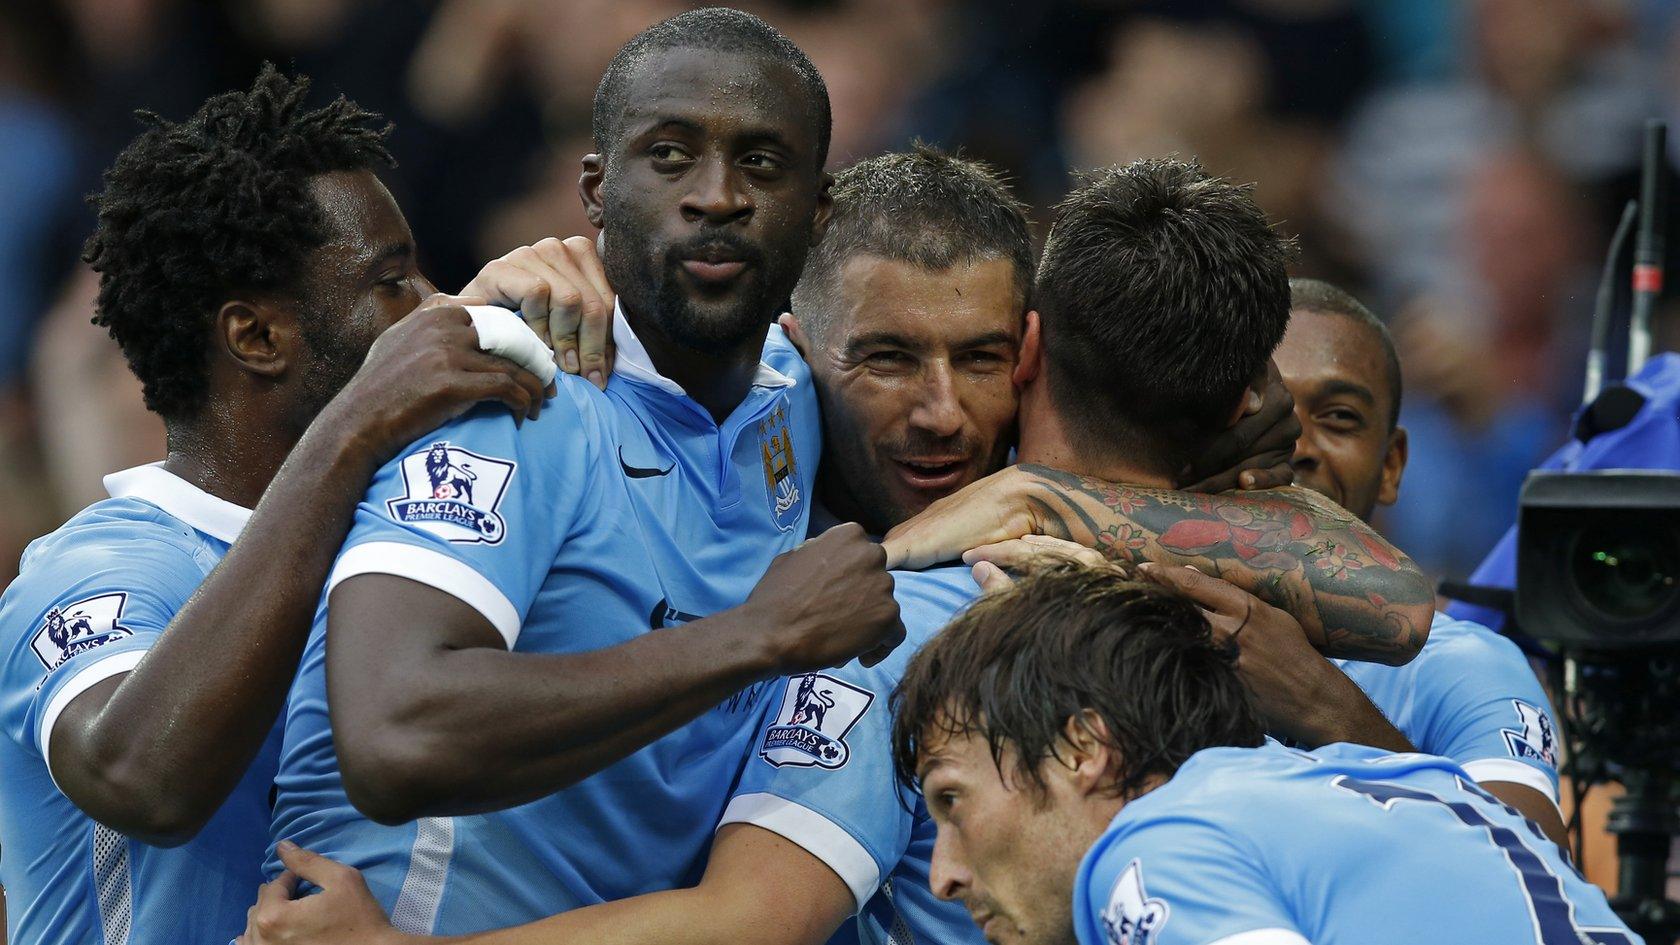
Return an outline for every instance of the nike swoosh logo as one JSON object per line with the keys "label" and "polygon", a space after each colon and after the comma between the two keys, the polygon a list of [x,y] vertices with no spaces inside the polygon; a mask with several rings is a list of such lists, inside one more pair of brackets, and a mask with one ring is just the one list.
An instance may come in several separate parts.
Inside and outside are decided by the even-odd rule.
{"label": "nike swoosh logo", "polygon": [[626,476],[633,479],[660,477],[669,474],[674,468],[674,464],[663,469],[638,467],[629,464],[623,459],[622,445],[618,449],[618,455],[622,469]]}

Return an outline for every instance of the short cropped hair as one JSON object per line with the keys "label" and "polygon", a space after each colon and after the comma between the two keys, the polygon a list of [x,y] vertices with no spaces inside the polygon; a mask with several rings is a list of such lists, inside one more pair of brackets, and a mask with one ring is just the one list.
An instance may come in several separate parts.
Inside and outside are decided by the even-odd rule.
{"label": "short cropped hair", "polygon": [[304,77],[288,78],[266,63],[249,90],[215,95],[185,122],[169,122],[148,111],[136,115],[148,127],[118,155],[104,176],[104,191],[89,199],[97,211],[97,224],[82,257],[101,276],[94,323],[109,329],[141,383],[146,406],[167,421],[191,418],[203,408],[208,392],[208,334],[220,304],[239,291],[299,292],[308,254],[330,239],[329,223],[307,187],[311,178],[326,172],[368,170],[395,165],[385,145],[389,124],[343,97],[315,111],[303,107],[311,83]]}
{"label": "short cropped hair", "polygon": [[1171,160],[1143,160],[1094,174],[1060,204],[1040,263],[1034,305],[1040,314],[1051,398],[1085,448],[1132,459],[1173,474],[1223,428],[1243,389],[1260,375],[1287,328],[1289,297],[1286,268],[1294,250],[1291,241],[1277,234],[1252,198],[1252,188],[1209,176],[1196,164]]}
{"label": "short cropped hair", "polygon": [[817,169],[821,169],[826,162],[832,131],[831,105],[825,81],[805,52],[778,30],[756,15],[729,8],[713,7],[689,11],[648,27],[623,46],[608,66],[597,87],[592,104],[592,128],[595,147],[602,155],[610,155],[623,134],[624,99],[636,68],[652,56],[674,49],[693,49],[732,54],[764,57],[788,65],[798,74],[817,118]]}
{"label": "short cropped hair", "polygon": [[985,737],[1001,774],[1005,750],[1014,750],[1017,782],[1043,790],[1041,763],[1060,754],[1068,721],[1092,712],[1106,730],[1105,740],[1117,756],[1113,794],[1132,797],[1151,776],[1170,777],[1195,751],[1218,746],[1256,747],[1265,739],[1261,721],[1235,668],[1235,649],[1214,639],[1210,625],[1195,604],[1175,591],[1136,578],[1122,565],[1091,567],[1064,560],[1044,565],[1017,579],[1011,588],[982,597],[913,656],[892,698],[894,764],[900,778],[913,785],[920,755],[931,739],[971,733]]}
{"label": "short cropped hair", "polygon": [[1332,284],[1318,279],[1296,278],[1290,280],[1291,309],[1339,315],[1363,326],[1374,334],[1382,349],[1385,362],[1385,381],[1391,392],[1389,427],[1391,432],[1398,426],[1403,390],[1402,372],[1395,344],[1387,325],[1351,294]]}
{"label": "short cropped hair", "polygon": [[833,214],[823,240],[812,250],[794,296],[794,307],[807,331],[820,338],[830,328],[833,294],[842,267],[856,255],[870,255],[935,271],[992,259],[1007,259],[1015,270],[1016,304],[1024,311],[1034,277],[1034,254],[1026,209],[992,167],[917,142],[910,151],[890,153],[862,160],[835,174]]}

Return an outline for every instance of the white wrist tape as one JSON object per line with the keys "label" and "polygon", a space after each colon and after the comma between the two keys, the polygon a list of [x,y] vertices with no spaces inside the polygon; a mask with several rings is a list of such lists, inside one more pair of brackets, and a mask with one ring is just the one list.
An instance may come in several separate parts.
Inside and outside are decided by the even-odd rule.
{"label": "white wrist tape", "polygon": [[477,332],[479,349],[514,362],[538,377],[545,385],[552,382],[557,372],[552,353],[543,340],[514,312],[497,306],[475,305],[465,307]]}

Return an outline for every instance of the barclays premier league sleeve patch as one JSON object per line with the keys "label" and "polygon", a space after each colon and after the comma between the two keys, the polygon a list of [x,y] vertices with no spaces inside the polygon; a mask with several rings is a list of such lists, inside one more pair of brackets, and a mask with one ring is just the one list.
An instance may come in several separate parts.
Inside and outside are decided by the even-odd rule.
{"label": "barclays premier league sleeve patch", "polygon": [[478,454],[440,441],[401,460],[403,495],[386,503],[390,514],[397,521],[409,524],[453,543],[499,545],[505,536],[506,524],[498,510],[517,468],[516,462]]}
{"label": "barclays premier league sleeve patch", "polygon": [[768,728],[759,753],[770,765],[839,769],[849,760],[849,749],[845,738],[874,700],[874,693],[826,675],[813,673],[790,678],[775,720]]}
{"label": "barclays premier league sleeve patch", "polygon": [[1106,940],[1111,945],[1148,945],[1156,941],[1168,918],[1169,908],[1165,900],[1149,897],[1144,885],[1141,861],[1134,858],[1117,879],[1101,918]]}
{"label": "barclays premier league sleeve patch", "polygon": [[1543,709],[1520,700],[1512,700],[1518,720],[1516,727],[1500,731],[1511,755],[1520,759],[1537,762],[1553,768],[1557,768],[1557,745],[1554,727],[1548,713]]}
{"label": "barclays premier league sleeve patch", "polygon": [[129,596],[122,591],[88,598],[49,611],[41,627],[31,640],[31,648],[49,672],[75,656],[132,635],[132,631],[118,624]]}

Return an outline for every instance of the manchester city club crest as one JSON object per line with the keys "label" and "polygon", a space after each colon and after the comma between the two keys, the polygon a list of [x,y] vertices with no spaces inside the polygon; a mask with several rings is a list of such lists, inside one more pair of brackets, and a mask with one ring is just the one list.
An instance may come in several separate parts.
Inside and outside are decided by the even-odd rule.
{"label": "manchester city club crest", "polygon": [[451,542],[497,544],[505,537],[505,522],[497,511],[516,469],[515,462],[485,456],[439,441],[402,459],[403,496],[386,502],[390,513],[397,520],[415,525]]}
{"label": "manchester city club crest", "polygon": [[784,396],[768,416],[758,422],[758,427],[763,467],[772,517],[783,531],[792,530],[798,523],[802,496],[797,475],[797,464],[787,412],[787,403]]}
{"label": "manchester city club crest", "polygon": [[789,678],[776,719],[767,731],[759,754],[772,765],[813,766],[831,769],[841,768],[850,757],[845,737],[873,702],[874,693],[826,675],[813,673]]}
{"label": "manchester city club crest", "polygon": [[48,670],[52,670],[73,656],[132,635],[132,630],[118,625],[128,597],[126,593],[118,592],[92,597],[50,610],[31,642],[32,649]]}

